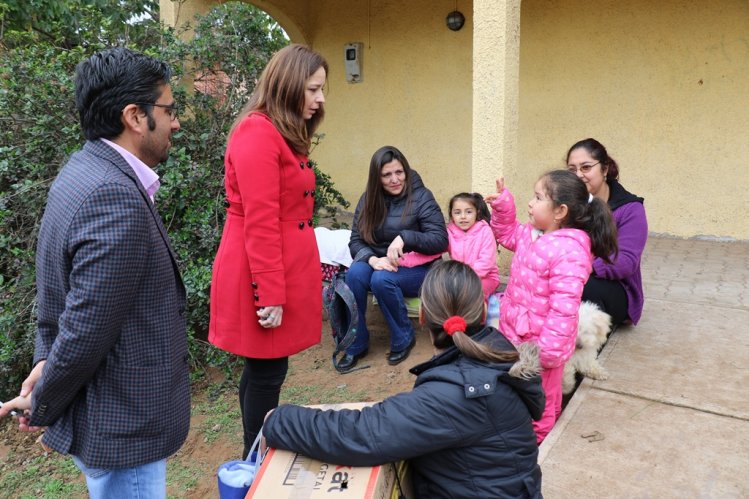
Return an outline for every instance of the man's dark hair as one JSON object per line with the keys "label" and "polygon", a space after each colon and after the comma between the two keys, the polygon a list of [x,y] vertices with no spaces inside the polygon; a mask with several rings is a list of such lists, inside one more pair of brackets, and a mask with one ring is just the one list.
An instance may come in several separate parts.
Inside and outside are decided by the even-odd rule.
{"label": "man's dark hair", "polygon": [[[121,119],[122,111],[127,105],[135,103],[155,103],[161,93],[161,86],[169,82],[171,71],[166,63],[123,47],[119,47],[99,52],[78,64],[75,75],[76,95],[76,107],[79,113],[81,126],[85,136],[89,141],[101,138],[112,139],[120,135],[124,127]],[[149,127],[152,131],[155,126],[151,113],[152,106],[144,106],[143,111],[147,114]]]}

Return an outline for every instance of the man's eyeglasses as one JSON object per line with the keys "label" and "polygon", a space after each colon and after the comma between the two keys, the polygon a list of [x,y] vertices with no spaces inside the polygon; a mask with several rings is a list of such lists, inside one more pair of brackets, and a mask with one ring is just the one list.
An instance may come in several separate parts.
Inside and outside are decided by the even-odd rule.
{"label": "man's eyeglasses", "polygon": [[177,104],[165,105],[164,104],[148,103],[136,102],[135,105],[160,107],[168,110],[169,115],[171,120],[173,121],[177,119],[179,108]]}
{"label": "man's eyeglasses", "polygon": [[576,173],[579,171],[583,173],[584,174],[588,173],[593,167],[601,163],[599,162],[595,162],[597,163],[589,164],[583,164],[578,167],[576,167],[572,165],[568,165],[568,171],[573,172],[571,173]]}

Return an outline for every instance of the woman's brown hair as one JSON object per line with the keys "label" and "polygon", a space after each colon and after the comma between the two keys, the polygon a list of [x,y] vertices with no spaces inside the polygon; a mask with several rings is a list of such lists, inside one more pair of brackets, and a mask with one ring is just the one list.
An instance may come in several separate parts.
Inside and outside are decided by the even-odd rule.
{"label": "woman's brown hair", "polygon": [[596,161],[600,162],[603,171],[607,181],[618,180],[619,174],[619,170],[617,162],[609,155],[605,147],[598,141],[592,138],[588,138],[577,142],[568,150],[566,162],[569,163],[569,158],[572,152],[579,148],[585,149]]}
{"label": "woman's brown hair", "polygon": [[307,80],[322,67],[325,71],[327,80],[328,65],[325,59],[318,53],[301,44],[292,44],[275,53],[264,69],[249,100],[236,119],[231,130],[229,137],[244,118],[254,112],[260,112],[267,115],[293,150],[302,155],[309,154],[312,137],[324,116],[324,106],[320,103],[320,107],[310,119],[304,120],[303,115],[305,103],[305,88]]}
{"label": "woman's brown hair", "polygon": [[455,345],[464,356],[487,362],[516,362],[519,358],[518,352],[497,350],[475,341],[464,331],[456,331],[450,335],[445,332],[444,325],[449,318],[457,316],[464,320],[469,331],[476,331],[481,329],[484,318],[484,296],[481,282],[478,276],[467,264],[454,260],[436,262],[426,276],[420,291],[422,319],[431,333],[435,347],[442,349]]}
{"label": "woman's brown hair", "polygon": [[387,164],[396,160],[400,162],[405,173],[404,188],[400,196],[405,196],[406,202],[402,217],[407,216],[410,211],[412,198],[411,168],[403,153],[394,146],[383,146],[374,153],[371,159],[366,189],[364,205],[358,218],[357,227],[363,240],[369,244],[375,244],[374,232],[379,227],[384,224],[387,211],[385,200],[385,193],[381,179],[382,168]]}

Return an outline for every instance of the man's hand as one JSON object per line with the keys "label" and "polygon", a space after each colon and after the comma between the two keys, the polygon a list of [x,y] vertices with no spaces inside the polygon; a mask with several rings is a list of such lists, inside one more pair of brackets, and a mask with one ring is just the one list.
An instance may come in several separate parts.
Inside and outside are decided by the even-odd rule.
{"label": "man's hand", "polygon": [[2,403],[2,406],[0,408],[0,418],[4,417],[14,411],[20,415],[23,411],[31,409],[31,402],[30,397],[23,397],[19,396],[9,401]]}
{"label": "man's hand", "polygon": [[[42,375],[46,360],[42,360],[37,363],[22,384],[20,394],[15,400],[23,398],[24,399],[28,399],[28,408],[29,412],[31,408],[31,395],[34,388]],[[40,430],[42,427],[29,426],[29,421],[30,419],[28,413],[18,417],[19,425],[19,429],[22,431],[32,432]]]}
{"label": "man's hand", "polygon": [[21,386],[20,396],[25,397],[31,394],[36,384],[41,377],[46,360],[42,360],[37,363],[25,380],[23,382]]}

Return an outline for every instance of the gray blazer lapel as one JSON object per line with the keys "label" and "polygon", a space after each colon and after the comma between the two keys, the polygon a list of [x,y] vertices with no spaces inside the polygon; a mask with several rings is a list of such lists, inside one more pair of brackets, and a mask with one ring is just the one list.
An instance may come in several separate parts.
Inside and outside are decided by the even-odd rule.
{"label": "gray blazer lapel", "polygon": [[105,143],[99,140],[85,142],[83,150],[110,162],[116,166],[122,173],[134,182],[142,196],[143,200],[147,205],[152,215],[173,260],[176,269],[178,268],[177,261],[177,257],[172,247],[166,230],[160,216],[156,210],[152,201],[132,168],[122,156],[115,150]]}

